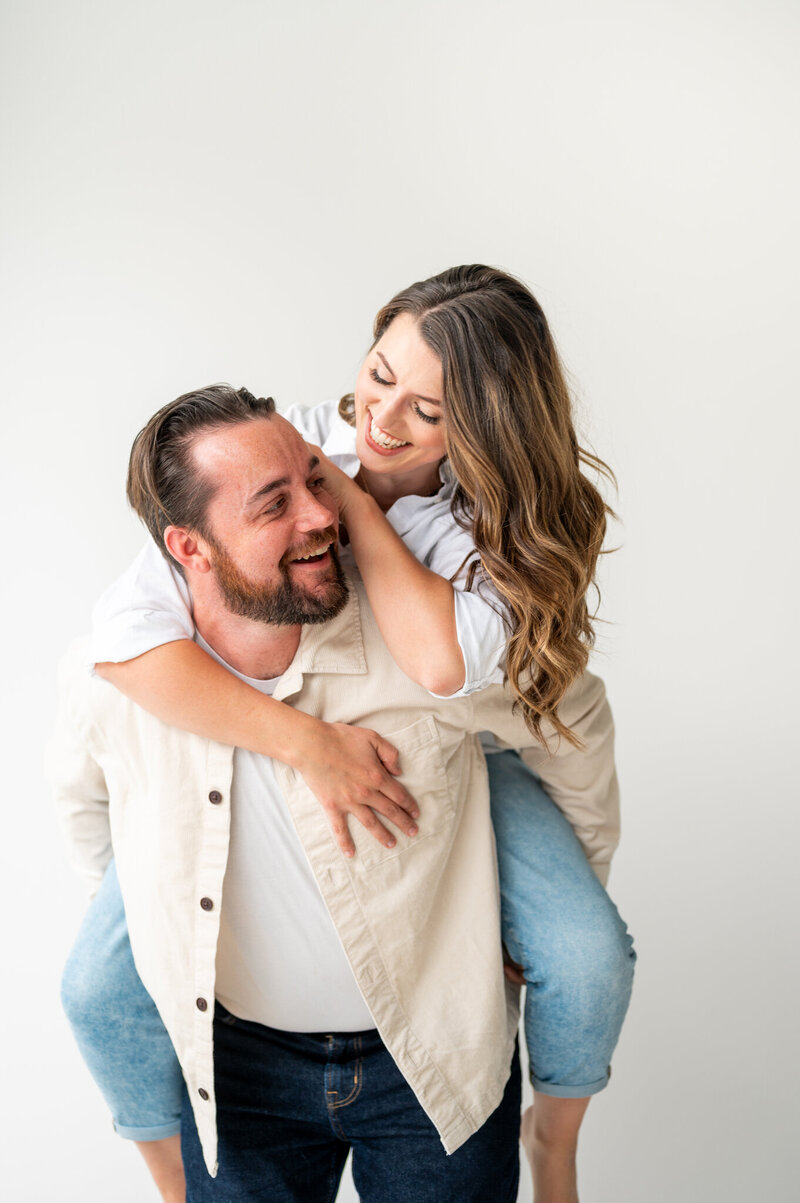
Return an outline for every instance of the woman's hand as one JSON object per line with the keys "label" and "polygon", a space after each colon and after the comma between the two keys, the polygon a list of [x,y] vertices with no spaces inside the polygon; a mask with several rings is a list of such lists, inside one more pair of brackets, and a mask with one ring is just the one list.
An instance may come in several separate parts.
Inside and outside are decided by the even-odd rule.
{"label": "woman's hand", "polygon": [[374,731],[341,723],[321,722],[299,756],[293,758],[294,765],[323,807],[338,844],[345,856],[352,857],[356,851],[348,827],[348,815],[354,817],[385,847],[392,848],[397,840],[378,819],[378,813],[411,838],[418,833],[415,820],[419,815],[419,809],[414,799],[395,778],[400,773],[399,754],[394,746]]}
{"label": "woman's hand", "polygon": [[366,496],[361,487],[326,456],[319,446],[309,443],[309,451],[319,459],[319,469],[325,480],[325,489],[338,507],[340,521],[346,522],[348,510],[356,504]]}

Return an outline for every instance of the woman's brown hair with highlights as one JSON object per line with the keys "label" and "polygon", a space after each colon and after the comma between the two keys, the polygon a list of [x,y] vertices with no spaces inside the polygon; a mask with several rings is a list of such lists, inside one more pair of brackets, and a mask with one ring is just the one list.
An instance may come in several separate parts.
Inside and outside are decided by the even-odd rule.
{"label": "woman's brown hair with highlights", "polygon": [[[404,289],[377,313],[373,341],[377,342],[400,313],[412,314],[426,343],[441,358],[444,384],[443,408],[447,454],[457,482],[451,509],[459,523],[471,531],[482,567],[503,600],[509,625],[506,666],[510,687],[531,731],[543,739],[542,723],[547,720],[558,734],[577,746],[578,741],[558,717],[558,707],[571,683],[585,671],[594,637],[587,596],[593,583],[611,509],[583,470],[585,466],[614,482],[613,473],[603,461],[579,445],[573,421],[571,400],[556,347],[540,304],[520,281],[501,271],[481,264],[456,267]],[[340,402],[340,413],[347,419],[352,412],[352,395]]]}

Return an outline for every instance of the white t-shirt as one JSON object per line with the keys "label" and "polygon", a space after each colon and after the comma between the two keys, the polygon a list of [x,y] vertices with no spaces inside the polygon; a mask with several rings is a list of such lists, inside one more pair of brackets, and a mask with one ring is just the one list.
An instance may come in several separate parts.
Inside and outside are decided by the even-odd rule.
{"label": "white t-shirt", "polygon": [[[301,1032],[341,1032],[374,1029],[374,1021],[359,989],[276,780],[271,758],[238,748],[234,751],[229,853],[223,887],[216,961],[216,997],[233,1015],[281,1030]],[[232,668],[197,634],[197,643],[229,670],[261,692],[271,695],[278,681],[250,678]]]}
{"label": "white t-shirt", "polygon": [[[93,663],[127,661],[166,642],[195,637],[190,598],[183,576],[172,569],[153,541],[149,541],[128,570],[105,592],[94,608],[90,657]],[[449,508],[456,484],[447,462],[440,469],[442,487],[431,497],[412,495],[398,499],[385,516],[416,558],[437,574],[449,579],[470,556],[475,556],[471,535],[457,524]],[[472,592],[465,592],[465,571],[454,580],[457,635],[466,666],[465,684],[459,694],[467,695],[501,679],[508,631],[495,593],[487,582],[473,585]],[[358,470],[355,429],[339,417],[335,400],[312,408],[292,407],[284,415],[306,439],[318,445],[337,466],[353,478]]]}

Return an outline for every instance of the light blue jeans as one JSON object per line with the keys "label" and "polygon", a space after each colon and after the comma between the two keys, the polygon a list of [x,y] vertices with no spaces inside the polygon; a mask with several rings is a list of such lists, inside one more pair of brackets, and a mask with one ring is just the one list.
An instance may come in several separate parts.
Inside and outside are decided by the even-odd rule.
{"label": "light blue jeans", "polygon": [[[503,752],[487,756],[501,889],[503,939],[512,959],[523,967],[527,985],[524,1022],[534,1089],[558,1097],[584,1098],[603,1089],[608,1082],[610,1061],[629,1002],[635,958],[632,941],[611,900],[594,875],[571,826],[515,752]],[[84,1059],[106,1099],[119,1135],[141,1141],[160,1139],[180,1132],[182,1080],[178,1061],[157,1010],[135,970],[115,867],[112,862],[85,918],[62,977],[62,1002]]]}

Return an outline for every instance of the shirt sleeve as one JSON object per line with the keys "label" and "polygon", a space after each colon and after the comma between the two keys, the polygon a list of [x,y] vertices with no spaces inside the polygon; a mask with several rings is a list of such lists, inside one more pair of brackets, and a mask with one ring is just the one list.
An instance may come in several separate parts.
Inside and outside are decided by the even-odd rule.
{"label": "shirt sleeve", "polygon": [[[509,630],[500,598],[482,573],[479,562],[471,588],[467,590],[469,564],[478,560],[470,534],[455,523],[448,505],[436,507],[427,524],[405,534],[405,541],[417,558],[436,574],[452,581],[454,592],[456,630],[465,665],[465,682],[461,689],[448,697],[468,696],[493,684],[501,684],[504,677],[506,648]],[[424,537],[428,545],[418,546]]]}
{"label": "shirt sleeve", "polygon": [[96,893],[113,854],[110,829],[107,785],[103,771],[92,752],[86,699],[92,683],[84,671],[85,648],[75,646],[62,661],[59,671],[59,693],[56,727],[46,751],[45,769],[52,791],[58,820],[66,839],[71,864],[85,883],[91,897]]}
{"label": "shirt sleeve", "polygon": [[544,724],[547,747],[530,733],[521,715],[512,713],[512,700],[508,689],[494,686],[472,699],[471,730],[490,730],[508,747],[516,748],[527,765],[539,778],[547,792],[571,823],[598,878],[606,885],[611,860],[620,836],[619,792],[614,755],[614,723],[603,682],[588,671],[569,688],[559,708],[559,716],[580,740],[582,746],[577,749]]}
{"label": "shirt sleeve", "polygon": [[123,662],[136,657],[158,646],[180,639],[193,639],[195,631],[190,595],[184,579],[176,570],[171,568],[153,540],[151,538],[126,572],[107,589],[96,604],[92,613],[92,633],[88,651],[88,659],[91,666],[101,662]]}
{"label": "shirt sleeve", "polygon": [[290,422],[306,441],[322,446],[328,439],[337,414],[337,403],[333,401],[327,401],[318,405],[310,407],[295,405],[288,407],[281,415]]}
{"label": "shirt sleeve", "polygon": [[478,593],[466,592],[454,583],[454,595],[456,630],[465,665],[465,682],[461,689],[453,694],[432,696],[453,698],[469,696],[503,680],[508,631],[503,615]]}

